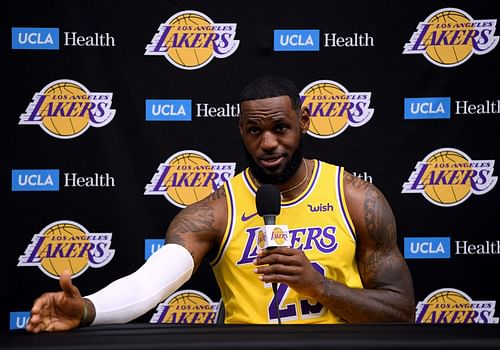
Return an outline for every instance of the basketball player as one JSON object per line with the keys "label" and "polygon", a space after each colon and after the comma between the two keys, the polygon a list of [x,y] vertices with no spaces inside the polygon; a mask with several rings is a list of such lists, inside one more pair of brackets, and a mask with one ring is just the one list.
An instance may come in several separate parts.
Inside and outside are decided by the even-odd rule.
{"label": "basketball player", "polygon": [[[413,322],[415,309],[412,281],[409,270],[397,246],[395,220],[390,206],[380,191],[373,185],[349,174],[341,167],[318,160],[304,158],[302,141],[310,122],[309,110],[302,107],[298,91],[290,81],[280,78],[264,77],[247,84],[240,97],[240,114],[239,128],[249,164],[248,168],[230,180],[208,197],[183,209],[172,221],[166,233],[166,245],[153,254],[137,271],[114,282],[93,294],[83,298],[66,272],[60,279],[62,291],[44,294],[35,301],[26,329],[31,332],[68,330],[79,326],[127,322],[138,317],[154,307],[186,282],[205,256],[209,256],[222,295],[226,323],[276,323],[278,317],[273,298],[277,298],[280,320],[284,323],[328,323]],[[288,225],[292,236],[292,247],[279,247],[269,250],[256,250],[255,227],[262,225],[262,218],[256,215],[255,194],[260,185],[266,183],[275,184],[281,193],[281,212],[276,222]],[[277,294],[272,293],[271,283],[277,283]]]}

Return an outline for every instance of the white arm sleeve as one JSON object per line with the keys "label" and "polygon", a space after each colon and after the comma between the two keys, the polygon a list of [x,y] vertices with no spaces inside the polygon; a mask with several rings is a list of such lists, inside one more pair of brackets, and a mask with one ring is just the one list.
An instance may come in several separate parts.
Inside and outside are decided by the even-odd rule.
{"label": "white arm sleeve", "polygon": [[138,270],[131,274],[115,281],[95,293],[84,297],[91,301],[95,307],[96,315],[92,325],[116,323],[126,323],[140,316],[151,309],[179,288],[191,277],[194,266],[193,258],[187,249],[177,244],[167,244],[153,254],[149,258]]}

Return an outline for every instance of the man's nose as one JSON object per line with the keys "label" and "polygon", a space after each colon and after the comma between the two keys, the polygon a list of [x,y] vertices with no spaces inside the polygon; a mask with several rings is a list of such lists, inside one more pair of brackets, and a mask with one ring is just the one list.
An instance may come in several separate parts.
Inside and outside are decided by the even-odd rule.
{"label": "man's nose", "polygon": [[262,136],[261,145],[261,149],[266,150],[275,149],[278,145],[278,139],[273,133],[269,132],[264,132]]}

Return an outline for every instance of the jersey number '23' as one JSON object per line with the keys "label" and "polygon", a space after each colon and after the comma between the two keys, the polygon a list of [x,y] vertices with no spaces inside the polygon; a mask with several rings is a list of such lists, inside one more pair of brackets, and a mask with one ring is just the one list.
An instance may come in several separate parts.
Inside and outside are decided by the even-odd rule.
{"label": "jersey number '23'", "polygon": [[[312,306],[307,299],[299,299],[299,305],[294,303],[282,305],[288,294],[290,289],[285,283],[279,283],[277,286],[277,293],[273,297],[268,306],[268,316],[271,321],[277,321],[277,311],[275,307],[275,300],[277,297],[277,303],[279,307],[279,314],[281,319],[285,321],[288,320],[294,320],[298,319],[297,309],[300,308],[300,313],[302,319],[319,317],[324,306],[318,302]],[[325,275],[325,271],[323,267],[316,262],[312,262],[313,267],[322,274]],[[271,283],[266,283],[265,287],[271,287]]]}

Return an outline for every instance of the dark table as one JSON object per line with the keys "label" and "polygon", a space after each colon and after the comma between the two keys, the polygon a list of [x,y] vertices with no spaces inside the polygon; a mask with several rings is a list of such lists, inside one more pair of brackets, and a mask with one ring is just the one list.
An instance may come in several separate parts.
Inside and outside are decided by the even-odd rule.
{"label": "dark table", "polygon": [[343,325],[212,325],[206,326],[188,325],[130,324],[99,326],[78,329],[68,332],[29,334],[24,331],[3,332],[0,341],[0,349],[87,349],[91,350],[104,349],[272,349],[342,349],[456,349],[500,349],[500,326],[491,324],[459,325],[411,325],[399,324]]}

